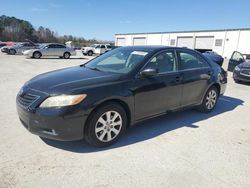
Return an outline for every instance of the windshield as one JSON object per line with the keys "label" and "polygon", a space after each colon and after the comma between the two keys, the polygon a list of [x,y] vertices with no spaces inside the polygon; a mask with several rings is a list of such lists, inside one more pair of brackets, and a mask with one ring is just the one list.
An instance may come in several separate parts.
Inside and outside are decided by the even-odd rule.
{"label": "windshield", "polygon": [[145,56],[150,52],[144,51],[137,51],[133,49],[129,48],[116,48],[118,49],[112,50],[94,59],[85,65],[85,67],[92,69],[93,69],[106,72],[120,73],[125,74],[129,72],[144,60]]}
{"label": "windshield", "polygon": [[38,47],[41,49],[43,49],[46,45],[47,47],[47,44],[43,44]]}
{"label": "windshield", "polygon": [[93,44],[95,45],[91,45],[90,47],[94,48],[98,45]]}

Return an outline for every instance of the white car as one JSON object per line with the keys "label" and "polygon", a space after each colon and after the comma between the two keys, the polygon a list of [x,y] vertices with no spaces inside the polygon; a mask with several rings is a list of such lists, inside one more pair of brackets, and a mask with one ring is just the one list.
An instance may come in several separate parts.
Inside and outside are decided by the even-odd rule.
{"label": "white car", "polygon": [[86,47],[82,48],[82,52],[84,56],[85,55],[92,56],[93,54],[97,54],[99,55],[111,50],[112,49],[110,44],[95,44],[93,45],[89,46],[91,47]]}
{"label": "white car", "polygon": [[61,58],[69,59],[71,55],[76,55],[76,53],[74,49],[61,44],[53,43],[49,43],[51,44],[47,44],[41,45],[39,49],[32,49],[24,51],[23,54],[24,55],[27,57],[31,58],[35,58],[37,59],[46,56],[57,56]]}

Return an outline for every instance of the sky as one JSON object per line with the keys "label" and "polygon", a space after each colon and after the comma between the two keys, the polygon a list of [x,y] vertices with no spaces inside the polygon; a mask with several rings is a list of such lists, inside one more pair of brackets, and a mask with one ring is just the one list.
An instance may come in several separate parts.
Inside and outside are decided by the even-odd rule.
{"label": "sky", "polygon": [[61,35],[65,34],[70,35],[87,38],[87,39],[94,38],[104,40],[114,40],[114,34],[119,33],[150,32],[178,31],[236,28],[241,28],[250,27],[250,0],[209,0],[205,1],[199,0],[113,0],[10,0],[0,0],[0,15],[14,16],[29,21],[35,27],[43,26],[51,29]]}

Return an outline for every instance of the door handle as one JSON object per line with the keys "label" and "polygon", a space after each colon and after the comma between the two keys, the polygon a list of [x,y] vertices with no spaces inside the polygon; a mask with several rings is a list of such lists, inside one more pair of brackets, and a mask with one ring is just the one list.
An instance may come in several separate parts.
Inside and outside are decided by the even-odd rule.
{"label": "door handle", "polygon": [[182,81],[182,77],[180,76],[176,76],[175,78],[175,82],[179,83],[180,82]]}

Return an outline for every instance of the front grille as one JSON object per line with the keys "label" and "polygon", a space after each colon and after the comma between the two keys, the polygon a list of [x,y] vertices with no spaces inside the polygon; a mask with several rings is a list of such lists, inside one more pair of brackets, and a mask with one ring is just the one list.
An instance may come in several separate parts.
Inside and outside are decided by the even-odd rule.
{"label": "front grille", "polygon": [[28,108],[26,107],[28,107],[39,98],[39,96],[28,93],[27,93],[23,95],[18,95],[17,98],[18,103],[24,107]]}
{"label": "front grille", "polygon": [[250,69],[242,69],[240,73],[242,75],[246,76],[250,76]]}

